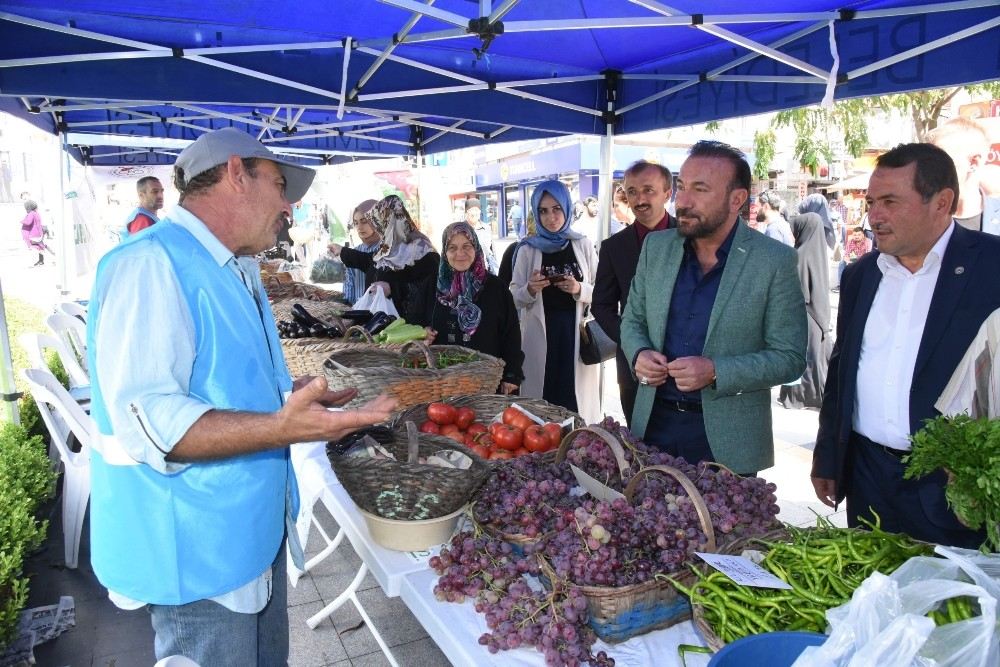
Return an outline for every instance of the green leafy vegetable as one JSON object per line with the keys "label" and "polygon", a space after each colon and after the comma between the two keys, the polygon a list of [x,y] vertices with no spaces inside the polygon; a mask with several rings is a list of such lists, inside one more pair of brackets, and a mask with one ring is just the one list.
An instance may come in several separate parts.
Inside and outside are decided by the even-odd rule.
{"label": "green leafy vegetable", "polygon": [[973,419],[964,414],[953,417],[940,417],[927,421],[925,427],[912,437],[912,452],[903,461],[908,465],[904,476],[909,479],[924,476],[943,468],[948,474],[949,480],[945,491],[947,501],[960,520],[973,529],[986,528],[987,539],[983,546],[993,551],[1000,551],[1000,420]]}

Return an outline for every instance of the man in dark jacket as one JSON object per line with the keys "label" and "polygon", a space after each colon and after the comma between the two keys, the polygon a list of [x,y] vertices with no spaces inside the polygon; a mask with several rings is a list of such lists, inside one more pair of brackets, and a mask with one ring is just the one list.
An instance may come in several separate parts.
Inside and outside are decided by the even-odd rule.
{"label": "man in dark jacket", "polygon": [[627,422],[631,425],[632,413],[637,387],[630,364],[621,353],[619,333],[621,315],[624,311],[643,242],[648,233],[675,227],[676,223],[666,211],[666,205],[670,198],[672,189],[672,175],[669,169],[661,165],[641,160],[628,167],[624,175],[624,189],[631,209],[635,215],[635,223],[610,236],[601,244],[592,302],[592,312],[599,325],[619,346],[616,356],[618,380],[623,411]]}

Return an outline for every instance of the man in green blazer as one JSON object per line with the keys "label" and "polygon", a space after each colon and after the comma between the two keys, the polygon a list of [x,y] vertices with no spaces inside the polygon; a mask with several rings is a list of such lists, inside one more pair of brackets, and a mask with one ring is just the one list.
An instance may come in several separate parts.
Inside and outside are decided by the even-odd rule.
{"label": "man in green blazer", "polygon": [[693,146],[678,175],[676,202],[678,229],[652,233],[644,244],[621,323],[621,344],[640,384],[632,419],[632,431],[650,444],[691,461],[715,460],[742,474],[751,474],[774,464],[770,401],[770,387],[795,380],[804,371],[807,340],[806,313],[798,275],[796,251],[749,228],[737,215],[749,195],[750,170],[743,153],[721,142],[702,141]]}

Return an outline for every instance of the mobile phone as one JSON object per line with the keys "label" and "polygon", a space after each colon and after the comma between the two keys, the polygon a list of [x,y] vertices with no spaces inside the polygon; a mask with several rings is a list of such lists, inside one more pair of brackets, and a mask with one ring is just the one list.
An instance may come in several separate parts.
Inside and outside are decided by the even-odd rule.
{"label": "mobile phone", "polygon": [[556,274],[554,275],[549,275],[548,278],[550,285],[554,285],[555,284],[563,281],[569,274]]}

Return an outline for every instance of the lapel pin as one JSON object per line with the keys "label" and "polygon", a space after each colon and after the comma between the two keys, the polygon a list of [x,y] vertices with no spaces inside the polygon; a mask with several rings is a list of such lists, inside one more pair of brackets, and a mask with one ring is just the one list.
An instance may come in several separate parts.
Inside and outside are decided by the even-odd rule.
{"label": "lapel pin", "polygon": [[961,275],[963,274],[965,270],[963,266],[959,266],[954,269],[955,276],[956,275]]}

